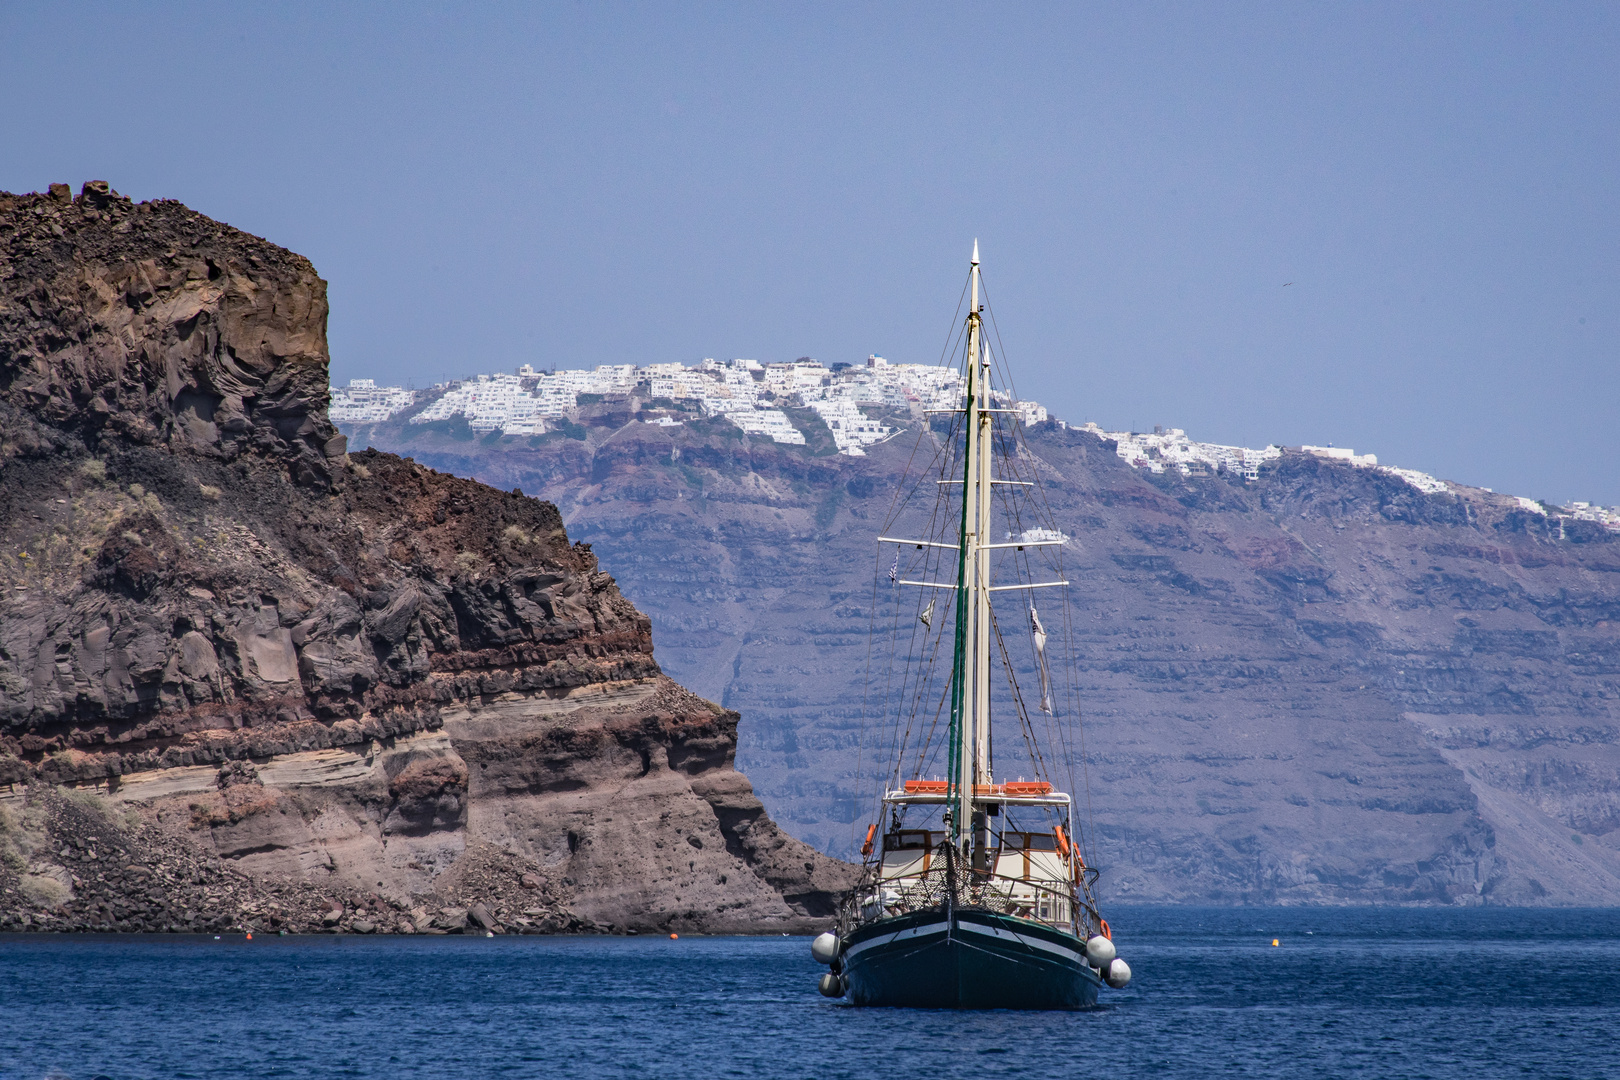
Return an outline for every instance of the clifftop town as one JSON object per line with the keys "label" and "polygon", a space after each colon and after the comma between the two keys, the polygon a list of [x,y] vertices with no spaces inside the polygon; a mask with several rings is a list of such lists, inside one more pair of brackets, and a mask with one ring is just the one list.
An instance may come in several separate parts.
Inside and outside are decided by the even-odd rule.
{"label": "clifftop town", "polygon": [[[331,390],[331,419],[354,430],[401,419],[413,425],[436,424],[449,431],[459,420],[472,435],[522,437],[578,433],[581,410],[611,397],[641,421],[667,427],[684,423],[682,412],[694,410],[704,418],[718,418],[750,436],[764,436],[779,444],[802,445],[823,430],[839,453],[856,457],[933,412],[961,407],[966,383],[954,368],[917,364],[893,364],[873,354],[862,368],[840,362],[829,368],[810,358],[770,365],[744,359],[696,364],[613,365],[542,373],[525,364],[514,374],[483,374],[418,391],[359,378]],[[1079,428],[1115,444],[1117,454],[1131,466],[1161,475],[1169,468],[1184,477],[1220,474],[1256,481],[1262,468],[1278,461],[1285,448],[1276,444],[1257,449],[1196,441],[1179,428],[1157,428],[1151,433],[1110,431],[1088,422]],[[1350,448],[1306,445],[1290,449],[1359,467],[1376,469],[1430,495],[1468,489],[1419,471],[1379,464],[1376,454],[1357,455]],[[1519,505],[1530,513],[1593,522],[1620,532],[1620,510],[1579,502],[1557,507],[1520,497]],[[1048,422],[1069,429],[1038,403],[997,393],[998,404],[1015,410],[1025,426]],[[798,408],[802,416],[797,423],[784,410]]]}
{"label": "clifftop town", "polygon": [[[610,395],[646,403],[647,421],[669,427],[683,422],[678,413],[689,410],[781,444],[806,445],[806,437],[784,409],[809,409],[841,455],[863,456],[865,447],[884,441],[898,430],[877,418],[883,411],[919,416],[927,411],[958,407],[966,386],[955,370],[930,365],[892,364],[873,354],[862,367],[835,363],[831,369],[808,357],[793,362],[764,364],[749,359],[705,360],[699,364],[603,365],[591,370],[537,371],[525,364],[514,374],[479,375],[418,392],[401,387],[377,387],[372,379],[356,379],[347,387],[332,389],[332,415],[338,423],[377,424],[409,411],[408,422],[419,425],[463,419],[471,432],[533,437],[565,430],[581,406]],[[1045,408],[1000,394],[1001,403],[1018,409],[1031,423],[1046,419]]]}

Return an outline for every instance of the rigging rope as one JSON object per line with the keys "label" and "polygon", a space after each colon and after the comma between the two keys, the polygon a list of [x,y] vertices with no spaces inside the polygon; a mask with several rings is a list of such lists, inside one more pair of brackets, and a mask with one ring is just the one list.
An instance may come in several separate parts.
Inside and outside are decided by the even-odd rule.
{"label": "rigging rope", "polygon": [[998,622],[992,609],[991,622],[1001,657],[1014,697],[1015,709],[1037,779],[1050,779],[1046,766],[1037,746],[1032,726],[1029,721],[1026,707],[1013,671],[1009,654],[999,628]]}

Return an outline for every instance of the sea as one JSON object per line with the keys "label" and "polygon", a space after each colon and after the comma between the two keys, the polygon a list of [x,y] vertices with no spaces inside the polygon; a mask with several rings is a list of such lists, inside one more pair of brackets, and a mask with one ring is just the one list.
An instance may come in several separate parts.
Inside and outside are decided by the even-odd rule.
{"label": "sea", "polygon": [[861,1009],[821,997],[806,937],[325,937],[0,935],[0,1079],[124,1078],[482,1078],[501,1077],[772,1078],[1141,1077],[1620,1078],[1620,910],[1116,907],[1109,911],[1117,945],[1135,977],[1090,1011],[1037,1013]]}

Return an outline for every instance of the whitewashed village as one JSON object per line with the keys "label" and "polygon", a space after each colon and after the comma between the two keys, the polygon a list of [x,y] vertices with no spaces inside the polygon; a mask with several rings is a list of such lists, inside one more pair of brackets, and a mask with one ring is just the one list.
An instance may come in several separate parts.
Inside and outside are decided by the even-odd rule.
{"label": "whitewashed village", "polygon": [[[464,418],[472,431],[517,437],[541,435],[565,425],[587,399],[637,393],[694,408],[704,417],[721,418],[748,434],[795,446],[807,441],[783,409],[808,407],[826,424],[840,455],[863,456],[866,448],[895,436],[901,429],[882,420],[901,414],[917,417],[962,406],[966,382],[953,367],[892,362],[872,354],[862,366],[834,362],[829,368],[815,359],[763,364],[753,359],[703,360],[696,364],[600,365],[592,369],[540,371],[525,363],[513,373],[480,374],[423,390],[377,385],[373,379],[352,379],[348,386],[331,388],[330,416],[335,423],[357,425],[385,422],[430,398],[431,402],[407,420],[412,425]],[[1275,444],[1258,449],[1194,441],[1183,429],[1158,427],[1151,433],[1109,431],[1092,422],[1079,427],[1116,443],[1117,454],[1133,467],[1157,473],[1173,470],[1187,477],[1222,472],[1255,481],[1263,464],[1281,457],[1284,448]],[[1423,493],[1445,493],[1457,486],[1423,472],[1379,464],[1376,454],[1358,454],[1346,447],[1304,445],[1292,449],[1397,477]],[[1069,423],[1050,417],[1045,406],[996,391],[991,395],[1027,425],[1050,421],[1068,429]],[[1562,515],[1620,530],[1620,509],[1577,502],[1557,509]],[[1548,512],[1540,501],[1519,497],[1520,507],[1533,514]],[[646,422],[669,427],[685,423],[665,412]]]}
{"label": "whitewashed village", "polygon": [[[664,399],[694,406],[705,416],[723,418],[745,432],[786,444],[805,444],[805,438],[782,410],[786,407],[810,408],[825,422],[841,455],[862,456],[864,448],[893,436],[898,429],[869,416],[866,411],[922,413],[958,407],[964,393],[964,381],[954,369],[930,365],[890,363],[875,354],[861,367],[838,363],[829,368],[812,359],[766,364],[750,359],[704,360],[697,364],[602,365],[593,369],[541,372],[526,364],[513,373],[482,374],[419,392],[399,387],[379,387],[370,379],[353,379],[348,387],[332,387],[331,416],[338,423],[377,423],[411,407],[424,395],[443,394],[408,421],[420,425],[464,416],[473,432],[498,432],[510,436],[541,435],[564,422],[579,407],[581,395],[625,395],[640,387],[650,400]],[[1048,419],[1044,407],[996,394],[998,406],[1016,409],[1027,424]],[[663,416],[649,422],[676,425],[683,421]]]}

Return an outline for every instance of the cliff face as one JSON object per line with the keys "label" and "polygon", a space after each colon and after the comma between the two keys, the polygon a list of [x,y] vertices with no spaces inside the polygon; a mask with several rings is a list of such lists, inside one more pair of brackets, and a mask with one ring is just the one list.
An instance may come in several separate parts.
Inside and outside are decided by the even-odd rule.
{"label": "cliff face", "polygon": [[[1105,893],[1118,899],[1214,902],[1620,903],[1620,538],[1591,523],[1530,513],[1515,499],[1472,488],[1428,496],[1392,475],[1290,453],[1252,484],[1235,477],[1160,477],[1128,467],[1101,438],[1045,424],[1031,431],[1030,448],[1066,544],[1089,770],[1092,835]],[[861,718],[870,619],[888,620],[894,600],[873,542],[917,437],[910,431],[854,460],[747,438],[691,415],[683,428],[634,422],[638,402],[606,402],[585,411],[573,436],[473,441],[465,433],[397,422],[352,433],[377,445],[405,448],[445,469],[539,492],[559,503],[570,531],[606,553],[653,624],[664,666],[700,692],[744,713],[741,759],[783,825],[825,849],[849,853],[861,837],[873,781],[855,776],[878,742]]]}
{"label": "cliff face", "polygon": [[0,809],[0,925],[424,929],[465,924],[468,909],[494,928],[754,928],[798,925],[828,909],[848,870],[778,831],[733,765],[737,716],[680,688],[654,663],[650,627],[584,544],[570,544],[556,507],[374,452],[351,456],[327,417],[326,287],[307,260],[167,201],[133,205],[100,183],[79,194],[0,195]]}

